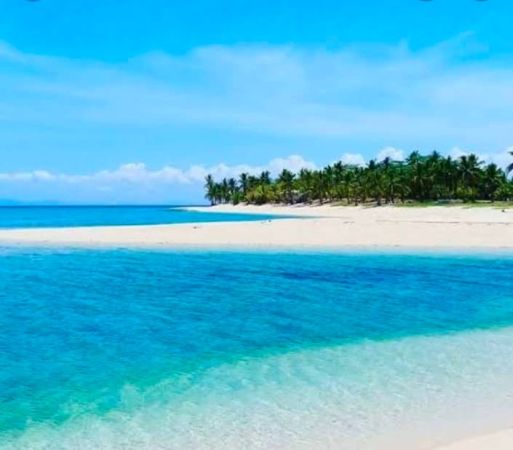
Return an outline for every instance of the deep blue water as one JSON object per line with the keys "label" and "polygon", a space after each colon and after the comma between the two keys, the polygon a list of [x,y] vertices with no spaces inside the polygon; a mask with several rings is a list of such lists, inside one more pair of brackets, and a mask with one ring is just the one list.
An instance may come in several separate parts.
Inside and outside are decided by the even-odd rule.
{"label": "deep blue water", "polygon": [[[98,250],[35,250],[6,248],[0,255],[0,436],[17,436],[38,425],[51,424],[53,430],[87,414],[99,417],[124,408],[126,385],[141,391],[165,383],[167,395],[178,396],[193,388],[207,370],[251,358],[263,358],[310,349],[363,344],[370,341],[393,341],[404,337],[445,335],[479,329],[495,329],[513,325],[513,258],[505,256],[434,256],[362,253],[358,254],[184,251]],[[148,393],[134,408],[162,401],[163,393],[155,397]]]}
{"label": "deep blue water", "polygon": [[163,206],[4,206],[0,206],[0,228],[72,227],[79,226],[147,225],[204,222],[268,220],[283,216],[260,214],[225,213],[211,212],[207,213],[183,210],[177,207]]}

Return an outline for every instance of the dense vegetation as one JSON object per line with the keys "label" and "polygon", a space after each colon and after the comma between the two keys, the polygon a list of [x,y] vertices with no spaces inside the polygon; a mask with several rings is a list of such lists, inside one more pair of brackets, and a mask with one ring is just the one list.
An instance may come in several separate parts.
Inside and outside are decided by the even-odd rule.
{"label": "dense vegetation", "polygon": [[[211,175],[206,176],[206,197],[212,204],[245,202],[255,204],[277,202],[289,204],[303,202],[340,202],[356,205],[367,202],[374,202],[378,205],[412,200],[421,202],[458,200],[469,202],[480,200],[513,200],[513,182],[508,180],[507,173],[495,164],[485,164],[475,155],[463,156],[456,160],[449,157],[444,157],[436,152],[426,156],[413,151],[405,161],[394,161],[388,158],[380,162],[371,161],[364,167],[343,164],[338,162],[321,170],[302,169],[297,175],[285,169],[274,180],[266,170],[258,176],[241,173],[238,179],[231,178],[216,182]],[[513,171],[513,162],[507,169],[508,173]]]}

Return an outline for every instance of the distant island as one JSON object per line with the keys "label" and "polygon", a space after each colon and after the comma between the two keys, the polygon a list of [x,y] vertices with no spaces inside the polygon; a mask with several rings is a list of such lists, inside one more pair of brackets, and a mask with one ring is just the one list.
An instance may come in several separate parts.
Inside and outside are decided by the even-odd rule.
{"label": "distant island", "polygon": [[297,174],[285,169],[274,179],[267,170],[257,176],[242,172],[238,178],[225,178],[218,183],[210,173],[206,178],[205,187],[205,196],[211,204],[244,203],[260,205],[271,203],[280,203],[284,204],[337,202],[337,204],[357,205],[370,202],[377,205],[403,203],[410,201],[422,203],[436,202],[440,203],[456,201],[464,202],[487,201],[513,201],[513,180],[508,179],[508,174],[513,172],[513,162],[504,170],[493,163],[486,164],[475,154],[466,155],[456,159],[434,152],[428,155],[422,155],[415,150],[403,161],[397,161],[387,158],[381,161],[371,160],[365,167],[337,162],[320,170],[303,169]]}

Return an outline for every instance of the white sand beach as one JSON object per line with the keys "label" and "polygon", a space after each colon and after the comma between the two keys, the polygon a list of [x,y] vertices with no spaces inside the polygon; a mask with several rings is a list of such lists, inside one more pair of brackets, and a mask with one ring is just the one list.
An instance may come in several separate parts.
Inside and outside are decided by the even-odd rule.
{"label": "white sand beach", "polygon": [[509,450],[513,449],[513,429],[508,429],[493,434],[466,439],[447,446],[439,447],[435,450]]}
{"label": "white sand beach", "polygon": [[126,246],[167,247],[176,246],[266,248],[344,249],[357,248],[452,249],[470,250],[475,249],[513,249],[513,209],[502,209],[490,207],[377,207],[372,208],[324,206],[242,206],[221,205],[213,207],[197,207],[192,209],[203,211],[257,213],[294,215],[300,217],[270,221],[266,221],[133,226],[21,229],[0,230],[0,244]]}

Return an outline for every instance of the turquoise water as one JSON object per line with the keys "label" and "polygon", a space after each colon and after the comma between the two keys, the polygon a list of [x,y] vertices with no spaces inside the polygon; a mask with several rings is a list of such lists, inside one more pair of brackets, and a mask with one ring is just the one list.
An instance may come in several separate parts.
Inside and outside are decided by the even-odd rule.
{"label": "turquoise water", "polygon": [[195,251],[47,250],[4,248],[0,253],[0,449],[51,449],[348,448],[386,448],[384,442],[407,442],[410,450],[419,439],[440,439],[500,423],[513,413],[513,281],[513,258],[508,256],[442,256],[363,253],[300,253]]}
{"label": "turquoise water", "polygon": [[165,206],[4,206],[0,206],[0,228],[24,228],[94,226],[135,225],[148,225],[205,222],[268,220],[285,216],[262,214],[221,213],[215,212],[206,213]]}

